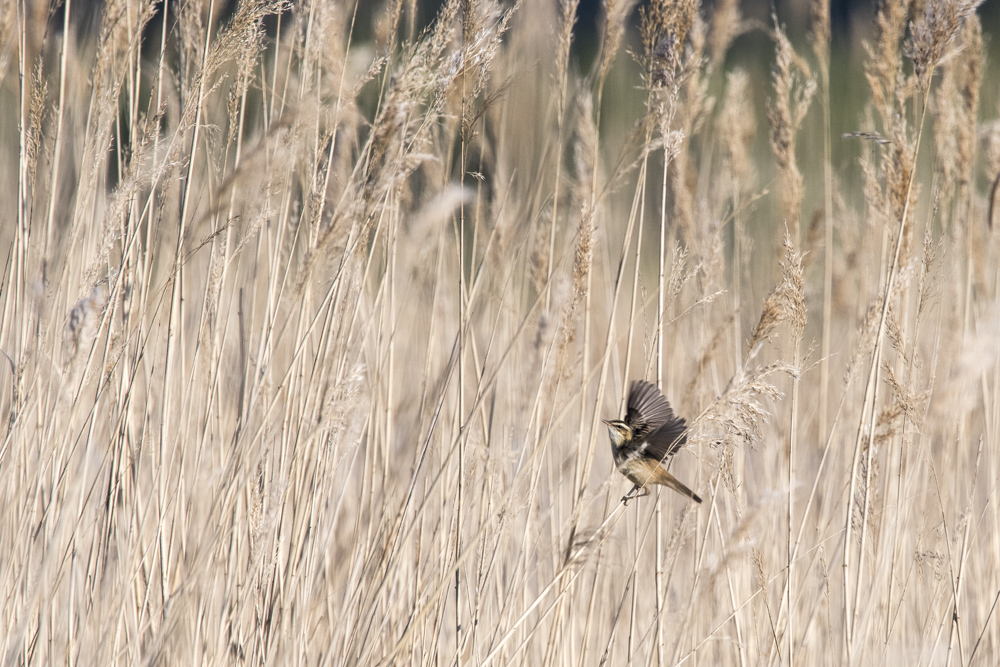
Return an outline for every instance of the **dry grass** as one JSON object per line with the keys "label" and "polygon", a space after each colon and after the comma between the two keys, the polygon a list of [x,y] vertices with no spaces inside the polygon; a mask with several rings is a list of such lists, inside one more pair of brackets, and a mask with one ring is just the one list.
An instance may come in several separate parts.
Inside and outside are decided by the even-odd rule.
{"label": "dry grass", "polygon": [[[4,266],[0,293],[0,406],[6,427],[0,450],[0,644],[2,664],[524,664],[533,665],[994,664],[1000,654],[1000,344],[1000,235],[987,216],[1000,153],[995,102],[982,96],[986,43],[972,2],[882,3],[864,56],[869,95],[849,128],[831,121],[831,26],[822,2],[811,14],[810,53],[776,19],[769,27],[745,22],[736,2],[608,1],[592,70],[580,74],[573,54],[575,2],[498,4],[484,0],[448,0],[425,31],[417,26],[416,2],[383,1],[370,27],[351,5],[248,0],[220,19],[197,3],[159,5],[123,0],[88,18],[77,2],[22,17],[20,3],[7,3],[0,18]],[[614,471],[602,418],[616,415],[631,378],[656,380],[691,427],[688,447],[672,462],[706,502],[697,507],[668,492],[621,506],[628,483]],[[723,68],[733,38],[763,29],[776,45],[772,77]],[[842,143],[858,148],[861,160],[835,166],[831,153]]]}

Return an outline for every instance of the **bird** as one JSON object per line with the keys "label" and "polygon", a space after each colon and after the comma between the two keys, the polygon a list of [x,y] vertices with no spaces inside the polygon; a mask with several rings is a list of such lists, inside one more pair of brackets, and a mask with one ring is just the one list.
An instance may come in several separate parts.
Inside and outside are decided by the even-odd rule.
{"label": "bird", "polygon": [[617,470],[636,486],[621,499],[625,506],[638,490],[644,491],[641,495],[648,495],[648,486],[655,484],[667,486],[699,503],[703,500],[676,478],[666,469],[664,462],[675,454],[687,441],[685,420],[675,415],[668,401],[654,384],[639,379],[631,383],[628,397],[626,416],[620,420],[601,420],[608,427],[613,457]]}

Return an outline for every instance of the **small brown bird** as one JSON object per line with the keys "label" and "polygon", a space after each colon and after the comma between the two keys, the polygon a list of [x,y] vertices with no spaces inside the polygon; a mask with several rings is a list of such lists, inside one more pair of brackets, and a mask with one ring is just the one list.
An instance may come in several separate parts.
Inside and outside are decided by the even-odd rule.
{"label": "small brown bird", "polygon": [[642,495],[648,495],[647,486],[654,484],[667,486],[701,504],[701,498],[672,475],[663,464],[665,460],[673,456],[686,441],[686,421],[675,415],[667,400],[653,384],[639,380],[631,383],[627,404],[627,412],[623,420],[602,420],[608,427],[614,460],[618,471],[636,485],[622,500],[626,505],[636,491],[643,490]]}

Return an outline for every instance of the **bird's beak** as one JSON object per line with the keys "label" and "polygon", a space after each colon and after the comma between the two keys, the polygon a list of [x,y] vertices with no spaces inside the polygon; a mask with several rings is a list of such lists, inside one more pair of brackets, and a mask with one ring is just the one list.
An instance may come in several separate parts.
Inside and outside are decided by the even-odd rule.
{"label": "bird's beak", "polygon": [[600,420],[606,425],[610,426],[611,424],[610,420],[602,419]]}

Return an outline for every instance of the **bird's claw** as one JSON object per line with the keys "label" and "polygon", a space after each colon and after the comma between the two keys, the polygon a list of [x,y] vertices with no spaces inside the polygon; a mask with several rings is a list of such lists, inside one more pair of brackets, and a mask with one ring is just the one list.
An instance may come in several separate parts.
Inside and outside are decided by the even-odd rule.
{"label": "bird's claw", "polygon": [[634,486],[628,493],[621,498],[621,502],[626,508],[629,501],[640,496],[636,496],[635,493],[639,488],[638,486]]}

